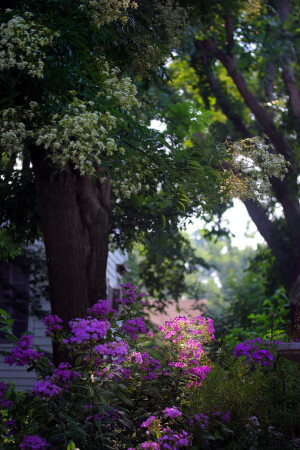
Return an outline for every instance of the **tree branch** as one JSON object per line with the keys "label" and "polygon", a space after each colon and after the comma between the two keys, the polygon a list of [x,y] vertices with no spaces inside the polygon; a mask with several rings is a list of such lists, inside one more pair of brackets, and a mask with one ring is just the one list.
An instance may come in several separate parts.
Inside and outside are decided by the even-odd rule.
{"label": "tree branch", "polygon": [[244,203],[251,218],[255,224],[259,232],[267,243],[277,261],[279,262],[282,269],[281,274],[286,284],[290,286],[295,282],[298,272],[297,264],[295,254],[292,250],[289,242],[284,240],[278,226],[268,218],[266,211],[257,203],[250,199],[246,199]]}
{"label": "tree branch", "polygon": [[[237,70],[237,64],[234,55],[230,54],[225,55],[222,51],[218,49],[214,41],[210,38],[201,41],[201,49],[203,45],[205,49],[213,54],[224,66],[232,79],[247,105],[263,128],[265,132],[278,152],[284,155],[286,159],[292,163],[292,170],[296,170],[295,156],[292,148],[285,138],[277,130],[272,120],[272,119],[256,98],[250,91],[244,78]],[[199,48],[200,42],[196,41],[196,48]]]}
{"label": "tree branch", "polygon": [[[224,95],[219,86],[219,83],[217,78],[211,67],[211,65],[207,54],[204,51],[202,54],[202,64],[205,69],[205,75],[212,91],[216,99],[217,104],[220,108],[223,113],[233,124],[238,134],[244,138],[251,137],[251,134],[238,113],[235,112],[235,109],[230,100],[228,95]],[[198,44],[198,50],[201,45],[201,41],[196,41]],[[197,67],[195,63],[193,66],[197,73]]]}
{"label": "tree branch", "polygon": [[[291,104],[291,109],[296,119],[300,118],[300,94],[297,85],[295,74],[292,65],[291,57],[283,55],[283,79],[289,96],[290,106]],[[279,4],[279,8],[278,13],[282,26],[287,19],[289,14],[289,0],[280,0]]]}
{"label": "tree branch", "polygon": [[227,47],[229,51],[230,51],[233,45],[233,41],[234,31],[233,22],[232,18],[227,15],[225,15],[225,27],[227,39]]}

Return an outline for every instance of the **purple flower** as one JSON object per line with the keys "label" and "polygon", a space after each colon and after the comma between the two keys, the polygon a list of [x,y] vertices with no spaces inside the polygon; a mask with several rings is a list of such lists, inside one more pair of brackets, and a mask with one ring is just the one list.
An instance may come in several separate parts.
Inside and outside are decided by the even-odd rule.
{"label": "purple flower", "polygon": [[44,356],[44,354],[36,352],[32,349],[32,343],[33,335],[25,335],[20,338],[16,345],[12,350],[10,355],[5,357],[5,363],[11,366],[15,364],[18,366],[30,365],[36,360]]}
{"label": "purple flower", "polygon": [[149,442],[145,442],[140,445],[140,448],[143,449],[156,450],[160,450],[161,447],[159,446],[160,445],[154,442],[148,441]]}
{"label": "purple flower", "polygon": [[134,304],[138,302],[139,301],[143,307],[145,303],[142,299],[145,297],[145,294],[138,291],[134,286],[129,283],[128,283],[124,285],[121,285],[122,289],[122,297],[121,299],[117,299],[116,302],[120,303],[125,306],[126,305]]}
{"label": "purple flower", "polygon": [[111,308],[110,306],[110,302],[107,300],[105,300],[99,299],[97,303],[92,306],[92,307],[88,309],[88,313],[98,316],[103,317],[111,313],[115,315],[117,312],[116,310]]}
{"label": "purple flower", "polygon": [[226,423],[230,421],[230,417],[231,413],[232,412],[228,411],[226,412],[222,415],[221,420],[225,423]]}
{"label": "purple flower", "polygon": [[161,369],[161,365],[159,361],[156,359],[152,357],[146,352],[145,351],[142,355],[142,362],[140,365],[140,369],[146,373],[146,374],[143,379],[147,379],[151,380],[155,379],[158,375],[158,371]]}
{"label": "purple flower", "polygon": [[17,423],[16,422],[14,419],[10,419],[4,422],[4,426],[9,430],[8,433],[8,435],[14,435],[16,431],[15,428]]}
{"label": "purple flower", "polygon": [[147,420],[141,423],[140,427],[143,428],[143,427],[145,428],[149,428],[151,424],[156,418],[155,416],[150,416]]}
{"label": "purple flower", "polygon": [[39,397],[53,397],[62,394],[62,389],[67,390],[73,380],[74,380],[81,376],[81,374],[71,369],[71,364],[63,362],[56,368],[51,376],[47,376],[44,380],[36,382],[34,386],[33,392]]}
{"label": "purple flower", "polygon": [[271,365],[274,359],[272,354],[265,347],[270,348],[273,343],[271,341],[267,342],[262,341],[259,337],[255,339],[247,340],[242,343],[238,344],[235,348],[233,352],[234,356],[237,357],[245,356],[248,363],[260,364],[262,366],[266,366]]}
{"label": "purple flower", "polygon": [[172,418],[176,418],[177,417],[182,416],[182,414],[178,409],[176,406],[172,406],[174,407],[168,408],[168,407],[163,410],[165,411],[163,411],[166,417]]}
{"label": "purple flower", "polygon": [[44,325],[47,327],[45,334],[48,336],[53,337],[56,331],[61,331],[63,328],[61,324],[62,324],[62,319],[60,318],[56,315],[47,315],[43,320]]}
{"label": "purple flower", "polygon": [[157,442],[161,446],[158,448],[164,448],[172,450],[176,450],[180,448],[181,447],[188,447],[189,445],[189,436],[187,432],[186,431],[182,431],[181,433],[178,432],[168,428],[164,428],[163,430],[162,428],[162,436],[158,438]]}
{"label": "purple flower", "polygon": [[208,416],[203,413],[198,414],[200,415],[195,415],[194,417],[195,421],[199,423],[200,428],[205,429],[207,427],[209,419]]}
{"label": "purple flower", "polygon": [[98,345],[94,348],[95,352],[96,352],[101,355],[110,356],[116,363],[120,363],[124,361],[125,357],[128,353],[129,345],[126,341],[118,341],[116,342],[110,342],[106,344],[102,344]]}
{"label": "purple flower", "polygon": [[132,340],[136,340],[139,333],[143,333],[142,334],[146,333],[147,329],[144,320],[140,317],[136,317],[138,318],[127,320],[120,328],[120,330],[123,330],[126,334],[130,336]]}
{"label": "purple flower", "polygon": [[0,406],[5,407],[3,408],[8,408],[12,406],[13,404],[13,402],[6,399],[6,392],[8,389],[7,385],[4,382],[0,381]]}
{"label": "purple flower", "polygon": [[51,398],[58,395],[62,393],[62,388],[54,384],[50,381],[41,380],[43,381],[38,381],[34,383],[34,387],[33,391],[36,396],[41,397],[51,397]]}
{"label": "purple flower", "polygon": [[43,439],[38,436],[32,435],[30,436],[26,436],[23,440],[19,447],[20,449],[27,450],[37,449],[40,450],[46,450],[46,448],[51,446]]}
{"label": "purple flower", "polygon": [[72,334],[69,340],[65,340],[62,342],[71,344],[76,343],[80,344],[83,343],[87,343],[91,341],[96,341],[105,337],[107,331],[111,325],[109,321],[105,320],[99,320],[95,318],[88,317],[87,319],[75,319],[69,322]]}
{"label": "purple flower", "polygon": [[136,363],[141,364],[143,361],[142,354],[139,352],[132,352],[130,356],[132,361]]}

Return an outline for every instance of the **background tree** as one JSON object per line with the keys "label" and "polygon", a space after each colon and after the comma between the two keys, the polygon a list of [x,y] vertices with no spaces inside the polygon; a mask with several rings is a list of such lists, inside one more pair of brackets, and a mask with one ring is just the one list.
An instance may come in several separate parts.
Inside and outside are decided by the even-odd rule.
{"label": "background tree", "polygon": [[[191,25],[181,48],[178,64],[171,70],[177,74],[175,85],[181,94],[212,111],[214,122],[210,129],[221,142],[265,135],[267,142],[273,144],[268,147],[259,146],[262,154],[266,149],[269,153],[283,156],[289,163],[288,173],[283,180],[268,176],[271,187],[271,197],[262,205],[256,198],[243,198],[246,207],[252,219],[274,254],[285,286],[288,290],[291,302],[292,336],[299,335],[300,281],[300,216],[298,184],[299,168],[298,169],[300,101],[298,76],[299,72],[299,3],[295,1],[279,0],[245,2],[237,1],[225,2],[202,2],[194,7],[191,14]],[[280,205],[284,221],[277,222],[275,210]],[[258,157],[255,166],[262,165]],[[247,176],[245,169],[242,177]],[[248,156],[251,156],[250,146]]]}

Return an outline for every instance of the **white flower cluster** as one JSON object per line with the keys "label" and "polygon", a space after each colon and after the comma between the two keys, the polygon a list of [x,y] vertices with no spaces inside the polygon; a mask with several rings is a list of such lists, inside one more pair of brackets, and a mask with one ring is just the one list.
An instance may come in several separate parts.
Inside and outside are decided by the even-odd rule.
{"label": "white flower cluster", "polygon": [[139,180],[141,174],[135,173],[133,177],[128,177],[121,180],[113,180],[111,183],[113,192],[117,198],[129,198],[140,193],[143,189],[143,184]]}
{"label": "white flower cluster", "polygon": [[129,77],[119,78],[120,69],[116,67],[110,67],[108,61],[103,57],[96,57],[95,63],[99,69],[99,77],[104,80],[102,84],[102,91],[98,94],[104,96],[108,100],[116,101],[117,107],[122,109],[125,111],[130,111],[134,107],[139,107],[141,106],[139,102],[136,97],[137,95],[137,89]]}
{"label": "white flower cluster", "polygon": [[[133,158],[127,159],[126,164],[121,168],[116,168],[114,172],[114,178],[111,182],[112,189],[114,193],[117,198],[129,198],[133,196],[133,195],[137,195],[143,191],[149,191],[151,187],[148,183],[149,181],[150,170],[149,165],[145,167],[137,157],[131,157]],[[157,170],[156,166],[153,168]],[[152,173],[151,173],[153,178],[153,171]]]}
{"label": "white flower cluster", "polygon": [[[96,62],[99,68],[99,78],[102,82],[99,91],[98,97],[103,97],[105,102],[108,102],[108,108],[111,112],[102,112],[98,110],[96,102],[79,100],[75,97],[63,114],[55,114],[48,125],[43,127],[36,133],[38,145],[42,145],[49,150],[51,160],[63,168],[70,162],[73,163],[75,168],[82,174],[93,175],[98,167],[104,164],[104,157],[109,157],[116,151],[123,153],[124,151],[112,136],[112,131],[122,124],[122,117],[120,117],[120,109],[127,113],[139,105],[136,95],[138,91],[129,78],[118,78],[119,69],[111,68],[105,58],[98,58]],[[115,116],[113,111],[119,111]]]}
{"label": "white flower cluster", "polygon": [[275,154],[272,146],[266,143],[264,139],[260,137],[255,137],[242,140],[235,143],[227,143],[227,148],[231,158],[231,168],[224,171],[229,175],[226,179],[220,191],[229,191],[231,196],[242,198],[240,199],[251,198],[259,201],[264,204],[272,194],[271,184],[269,179],[272,177],[283,179],[288,170],[289,162],[285,160],[284,156],[280,154]]}
{"label": "white flower cluster", "polygon": [[119,80],[116,76],[112,76],[104,82],[106,98],[112,98],[116,100],[121,108],[126,111],[130,111],[134,107],[139,107],[140,105],[136,97],[137,93],[136,86],[132,82],[130,78],[126,77]]}
{"label": "white flower cluster", "polygon": [[83,8],[87,5],[91,11],[94,22],[99,27],[104,24],[110,23],[115,20],[120,20],[125,23],[127,20],[125,13],[128,8],[137,8],[137,2],[130,0],[89,0],[85,1],[81,1]]}
{"label": "white flower cluster", "polygon": [[32,121],[35,116],[38,106],[37,102],[29,102],[29,107],[25,109],[20,107],[14,108],[10,107],[1,111],[0,120],[0,149],[7,154],[11,155],[16,154],[20,154],[23,150],[24,143],[27,137],[31,135],[31,131],[27,128],[25,123]]}
{"label": "white flower cluster", "polygon": [[[123,123],[119,113],[120,109],[127,113],[139,105],[136,95],[137,91],[135,86],[129,78],[118,78],[119,69],[110,67],[105,58],[97,58],[96,63],[99,69],[99,80],[101,80],[98,97],[103,97],[105,102],[108,102],[108,108],[111,112],[102,112],[97,109],[96,102],[79,100],[75,97],[63,114],[55,114],[48,125],[41,128],[37,133],[37,144],[49,149],[51,160],[63,168],[71,161],[75,167],[82,174],[93,175],[97,167],[104,163],[103,157],[111,156],[116,151],[123,153],[124,149],[119,147],[111,132]],[[115,116],[113,111],[119,111]]]}
{"label": "white flower cluster", "polygon": [[9,154],[15,154],[20,153],[23,149],[23,144],[27,136],[26,126],[20,119],[18,110],[14,108],[9,108],[2,111],[1,114],[0,124],[1,128],[0,133],[0,148]]}
{"label": "white flower cluster", "polygon": [[157,12],[155,20],[158,25],[163,27],[166,41],[172,46],[176,46],[179,42],[178,35],[183,29],[186,24],[187,18],[187,14],[188,8],[178,6],[178,2],[175,0],[166,0],[163,2],[160,0],[156,0],[155,4]]}
{"label": "white flower cluster", "polygon": [[[55,35],[55,34],[48,29],[39,25],[32,20],[33,15],[27,11],[23,17],[19,15],[15,15],[6,23],[1,24],[0,29],[0,71],[13,68],[25,71],[33,77],[41,78],[43,75],[45,53],[41,50],[45,45],[50,45]],[[5,11],[10,12],[10,10]]]}
{"label": "white flower cluster", "polygon": [[117,126],[117,118],[108,112],[102,113],[96,110],[93,101],[84,102],[76,98],[68,107],[65,114],[55,114],[50,124],[38,130],[36,134],[37,138],[37,145],[41,145],[50,150],[50,156],[53,162],[57,164],[62,168],[65,168],[69,162],[73,163],[75,168],[79,170],[81,174],[86,174],[91,175],[95,173],[95,166],[99,167],[102,163],[101,159],[101,155],[105,155],[110,156],[118,147],[116,142],[113,138],[109,137],[109,132]]}

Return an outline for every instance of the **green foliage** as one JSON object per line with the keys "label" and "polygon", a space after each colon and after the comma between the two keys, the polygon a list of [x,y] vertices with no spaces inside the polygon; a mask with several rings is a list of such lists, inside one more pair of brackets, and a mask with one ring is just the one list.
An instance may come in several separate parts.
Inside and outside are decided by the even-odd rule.
{"label": "green foliage", "polygon": [[170,302],[178,301],[183,294],[187,292],[188,288],[186,281],[187,275],[200,270],[200,266],[208,268],[208,264],[203,257],[196,254],[189,241],[184,235],[167,227],[162,230],[157,232],[153,238],[145,236],[143,240],[143,245],[136,246],[136,251],[131,257],[129,267],[130,271],[126,276],[125,280],[133,283],[137,282],[139,286],[145,290],[150,297],[156,299],[152,306],[156,309],[162,311],[166,305]]}
{"label": "green foliage", "polygon": [[[203,410],[207,415],[216,410],[222,412],[231,411],[230,421],[227,426],[231,431],[221,429],[222,440],[220,444],[216,441],[214,425],[210,430],[211,448],[241,449],[246,448],[265,448],[269,449],[280,448],[296,448],[296,442],[294,445],[292,439],[298,437],[299,432],[296,408],[299,403],[299,393],[297,387],[297,381],[298,377],[296,364],[279,357],[271,369],[263,369],[257,365],[250,369],[242,363],[240,359],[235,359],[228,347],[223,346],[221,351],[212,371],[208,375],[200,390],[196,392],[189,407],[193,411]],[[258,426],[250,426],[251,422],[250,418],[254,416],[258,419]]]}
{"label": "green foliage", "polygon": [[0,229],[0,260],[5,261],[10,260],[8,259],[13,259],[19,255],[20,255],[21,251],[21,250],[20,246],[13,242],[10,235],[4,228]]}
{"label": "green foliage", "polygon": [[[223,303],[214,318],[219,326],[219,336],[225,337],[226,340],[232,344],[236,343],[241,340],[254,337],[258,335],[262,337],[273,339],[285,339],[288,333],[289,321],[289,300],[285,288],[282,286],[280,276],[277,272],[276,262],[269,249],[264,247],[260,247],[249,260],[245,266],[244,273],[238,278],[234,272],[228,274],[228,278],[223,281],[224,285],[222,289],[223,295]],[[212,302],[212,316],[214,316]]]}
{"label": "green foliage", "polygon": [[[70,383],[65,382],[61,395],[38,397],[30,393],[24,394],[16,393],[11,387],[2,395],[1,400],[14,402],[11,406],[2,408],[1,443],[3,449],[14,449],[25,435],[42,436],[55,448],[63,450],[79,448],[86,449],[114,449],[141,448],[141,443],[150,439],[155,441],[163,435],[162,427],[170,426],[175,428],[177,434],[187,430],[192,449],[206,448],[221,449],[265,448],[270,450],[284,448],[291,450],[299,446],[299,422],[298,411],[300,400],[298,385],[299,376],[296,364],[276,355],[276,345],[272,347],[274,362],[267,366],[261,366],[259,362],[255,364],[233,356],[231,347],[223,344],[212,364],[205,355],[201,355],[201,364],[210,364],[211,370],[199,386],[188,386],[184,380],[187,374],[179,368],[171,367],[170,362],[183,361],[183,357],[178,358],[190,338],[191,327],[201,331],[201,343],[209,337],[207,325],[195,325],[183,322],[180,326],[182,339],[174,344],[167,336],[168,327],[172,328],[169,321],[164,331],[139,337],[136,341],[131,340],[131,358],[125,360],[125,367],[130,370],[129,378],[118,372],[119,364],[108,356],[95,364],[99,355],[94,354],[93,346],[100,342],[73,343],[69,349],[74,367],[81,374]],[[135,359],[139,355],[145,358],[145,352],[161,363],[157,376],[147,378]],[[54,368],[43,356],[31,362],[30,369],[34,368],[41,379],[51,380]],[[119,318],[124,322],[129,317],[141,314],[141,305],[126,304]],[[103,342],[114,340],[120,331],[118,320],[109,313],[105,316],[114,324]],[[175,404],[182,414],[176,419],[169,418],[163,413],[166,407],[174,408]],[[11,332],[11,322],[7,313],[0,311],[1,320],[7,331]],[[5,422],[13,417],[16,421],[14,434],[8,434],[9,426]],[[66,336],[64,332],[57,330],[55,340],[59,341]],[[148,427],[141,426],[142,422],[152,417],[152,424]]]}

